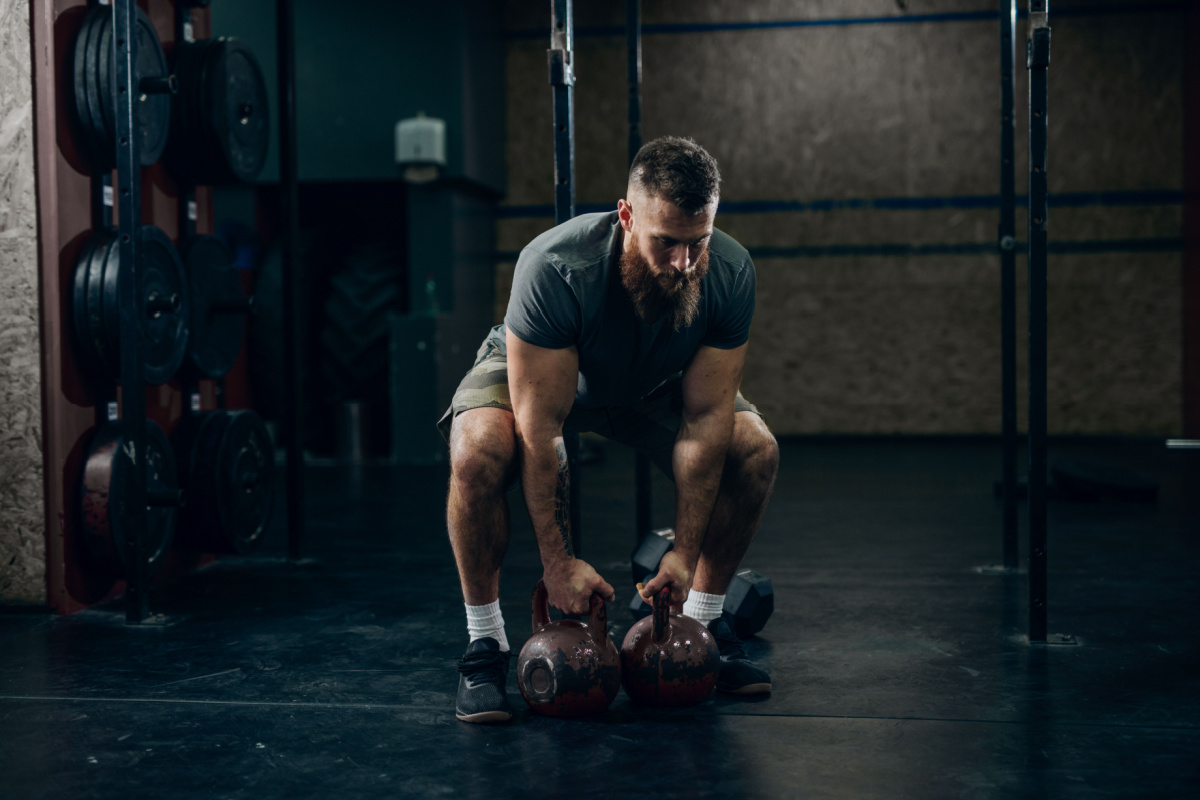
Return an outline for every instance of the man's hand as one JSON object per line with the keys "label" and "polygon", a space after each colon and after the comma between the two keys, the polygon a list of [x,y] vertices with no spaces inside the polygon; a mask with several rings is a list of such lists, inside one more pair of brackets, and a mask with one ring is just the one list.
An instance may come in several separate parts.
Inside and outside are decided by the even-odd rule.
{"label": "man's hand", "polygon": [[686,601],[692,582],[694,565],[690,565],[687,559],[679,552],[672,550],[664,555],[660,563],[657,574],[641,589],[640,593],[644,601],[652,605],[655,596],[665,586],[671,586],[671,603],[673,607],[681,606]]}
{"label": "man's hand", "polygon": [[613,587],[605,581],[588,563],[580,559],[575,558],[564,562],[560,568],[546,570],[543,577],[548,593],[549,603],[566,614],[585,615],[590,612],[590,599],[593,593],[598,593],[607,601],[613,601],[615,597]]}

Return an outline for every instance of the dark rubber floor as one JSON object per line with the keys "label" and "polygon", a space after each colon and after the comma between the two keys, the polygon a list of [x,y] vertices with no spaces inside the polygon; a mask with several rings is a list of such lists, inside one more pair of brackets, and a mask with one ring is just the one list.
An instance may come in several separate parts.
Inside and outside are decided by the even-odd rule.
{"label": "dark rubber floor", "polygon": [[[1200,796],[1200,452],[1165,451],[1161,443],[1097,442],[1054,445],[1051,456],[1080,455],[1144,469],[1163,481],[1157,504],[1129,505],[1053,502],[1050,513],[1050,632],[1075,635],[1077,647],[1030,646],[1026,641],[1026,578],[978,572],[1000,558],[999,508],[991,493],[1000,453],[994,442],[786,441],[777,492],[746,564],[772,577],[777,611],[749,650],[773,671],[774,694],[757,702],[716,697],[693,709],[662,713],[632,707],[622,693],[605,716],[563,722],[530,716],[509,678],[518,717],[508,726],[472,726],[454,720],[455,662],[466,645],[465,621],[443,521],[444,470],[311,467],[306,560],[294,566],[283,561],[283,521],[256,556],[228,559],[156,589],[151,602],[172,624],[144,629],[126,628],[119,604],[70,616],[0,615],[0,798],[586,797],[622,795],[644,797],[1172,798]],[[633,461],[627,452],[608,446],[606,460],[584,471],[585,556],[620,590],[609,617],[624,634],[633,530]],[[530,632],[529,593],[541,570],[519,501],[501,601],[514,649]],[[656,512],[670,524],[669,485],[658,482]]]}

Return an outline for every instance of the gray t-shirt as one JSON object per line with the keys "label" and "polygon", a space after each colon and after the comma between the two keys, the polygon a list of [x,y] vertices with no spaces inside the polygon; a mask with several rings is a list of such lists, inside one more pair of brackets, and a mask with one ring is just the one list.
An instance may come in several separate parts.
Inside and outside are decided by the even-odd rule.
{"label": "gray t-shirt", "polygon": [[727,234],[715,229],[709,244],[709,269],[701,284],[701,300],[695,321],[679,333],[665,320],[649,326],[640,319],[620,279],[621,230],[617,211],[580,215],[538,236],[523,249],[518,260],[504,325],[495,327],[491,335],[504,347],[505,326],[523,341],[543,348],[558,349],[576,345],[579,353],[579,376],[575,405],[585,408],[633,404],[683,369],[701,345],[724,349],[736,348],[747,341],[755,304],[755,272],[749,253]]}

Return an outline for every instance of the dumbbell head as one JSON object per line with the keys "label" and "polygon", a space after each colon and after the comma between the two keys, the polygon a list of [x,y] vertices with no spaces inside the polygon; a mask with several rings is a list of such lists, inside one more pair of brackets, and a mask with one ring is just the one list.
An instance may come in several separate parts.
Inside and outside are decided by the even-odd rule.
{"label": "dumbbell head", "polygon": [[739,638],[748,638],[762,630],[773,611],[774,605],[773,589],[770,579],[750,569],[742,569],[737,572],[727,590],[723,609],[730,614],[735,632]]}

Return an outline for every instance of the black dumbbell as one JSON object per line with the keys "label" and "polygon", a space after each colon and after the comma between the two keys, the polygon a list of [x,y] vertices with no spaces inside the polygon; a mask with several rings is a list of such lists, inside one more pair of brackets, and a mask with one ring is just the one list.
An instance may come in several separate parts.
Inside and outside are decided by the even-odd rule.
{"label": "black dumbbell", "polygon": [[[743,568],[736,573],[726,592],[724,610],[730,614],[736,634],[742,638],[748,638],[762,630],[774,609],[773,587],[769,578],[751,569]],[[653,530],[641,539],[631,556],[631,566],[634,582],[648,582],[656,572],[663,556],[673,548],[674,530],[670,528]],[[651,609],[636,591],[629,605],[630,613],[637,619],[648,615]]]}

